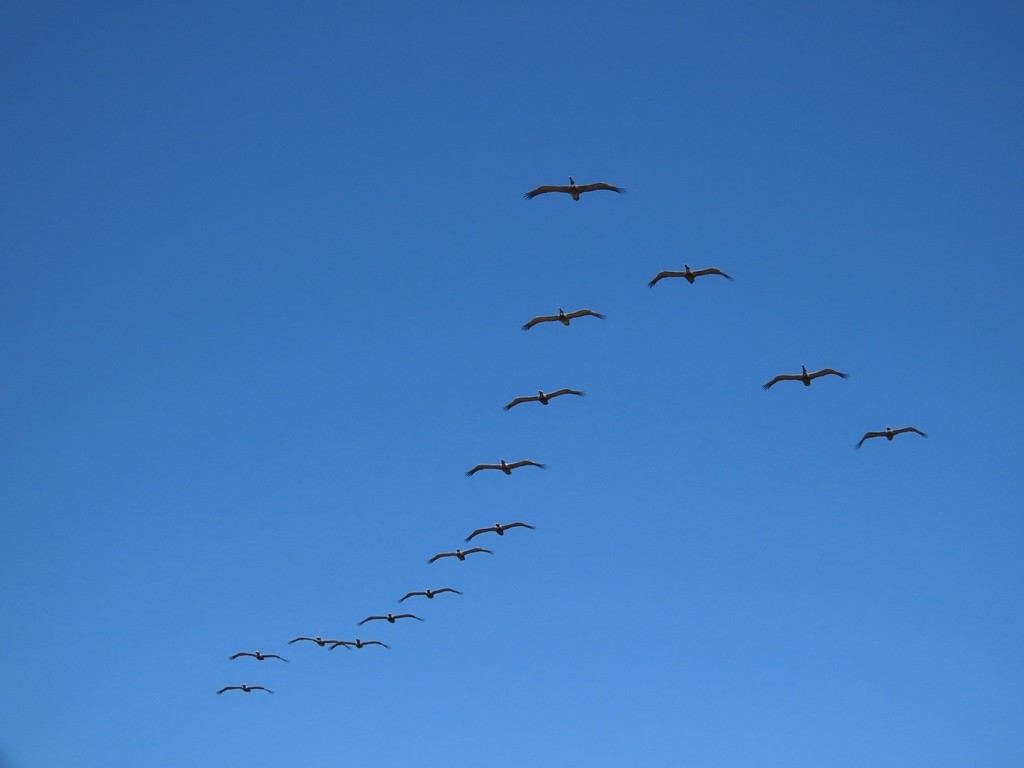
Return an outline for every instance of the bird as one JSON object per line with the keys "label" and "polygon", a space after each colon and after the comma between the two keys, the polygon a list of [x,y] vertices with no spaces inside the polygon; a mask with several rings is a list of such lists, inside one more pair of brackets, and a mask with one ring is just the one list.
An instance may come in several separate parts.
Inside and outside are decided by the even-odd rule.
{"label": "bird", "polygon": [[488,532],[496,532],[499,536],[503,536],[506,530],[518,527],[524,527],[535,531],[535,526],[520,522],[515,522],[507,524],[494,523],[495,526],[477,529],[464,540],[468,542],[477,535]]}
{"label": "bird", "polygon": [[926,438],[929,436],[924,432],[915,427],[910,426],[894,430],[887,426],[885,430],[880,432],[867,432],[858,442],[855,447],[859,449],[866,440],[879,437],[884,437],[891,442],[896,435],[908,432],[912,432]]}
{"label": "bird", "polygon": [[288,644],[292,644],[301,641],[311,641],[322,647],[329,644],[337,641],[328,639],[324,639],[319,636],[313,637],[299,636],[294,639],[289,641]]}
{"label": "bird", "polygon": [[229,657],[229,660],[234,660],[243,656],[250,656],[260,661],[270,658],[274,658],[282,660],[284,662],[288,663],[288,660],[276,654],[264,654],[258,650],[254,652],[239,652]]}
{"label": "bird", "polygon": [[373,620],[385,620],[392,624],[394,624],[397,620],[405,618],[413,618],[421,621],[425,620],[410,613],[395,615],[388,613],[383,616],[372,615],[367,617],[358,623],[359,626]]}
{"label": "bird", "polygon": [[714,267],[692,271],[688,264],[684,264],[684,271],[664,271],[660,272],[648,283],[648,287],[652,287],[663,278],[680,277],[685,278],[690,284],[694,283],[696,278],[707,275],[720,275],[729,280],[733,280],[732,277],[719,269]]}
{"label": "bird", "polygon": [[246,693],[249,693],[255,690],[262,690],[273,695],[273,691],[260,685],[253,685],[241,684],[243,685],[227,686],[215,692],[219,695],[229,690],[240,690]]}
{"label": "bird", "polygon": [[435,595],[448,592],[460,595],[464,593],[449,587],[439,589],[435,590],[427,589],[424,591],[409,592],[398,601],[402,602],[412,596],[424,596],[429,599],[433,599]]}
{"label": "bird", "polygon": [[479,552],[493,554],[493,551],[479,547],[475,547],[464,551],[457,548],[454,552],[446,552],[437,554],[428,560],[428,564],[431,564],[437,560],[446,557],[457,557],[460,561],[464,561],[467,555]]}
{"label": "bird", "polygon": [[509,476],[512,470],[524,466],[534,466],[542,469],[546,469],[547,465],[527,460],[522,460],[508,464],[504,459],[500,459],[500,464],[479,464],[465,473],[468,478],[480,470],[491,469],[500,470]]}
{"label": "bird", "polygon": [[802,381],[805,386],[810,386],[812,380],[827,375],[835,375],[845,379],[849,378],[849,374],[844,373],[831,368],[826,368],[809,374],[806,367],[802,365],[802,372],[799,374],[782,374],[778,375],[770,381],[762,386],[763,390],[768,390],[772,386],[780,381],[789,380]]}
{"label": "bird", "polygon": [[518,404],[537,401],[546,406],[549,404],[550,399],[564,395],[569,395],[584,396],[586,392],[564,388],[548,394],[538,389],[538,396],[530,396],[518,397],[503,407],[503,410],[507,411]]}
{"label": "bird", "polygon": [[593,316],[599,319],[606,319],[605,315],[593,311],[589,309],[582,309],[567,313],[560,307],[557,315],[547,316],[538,316],[533,318],[522,326],[522,330],[527,331],[538,323],[558,321],[564,325],[569,326],[572,319],[584,316]]}
{"label": "bird", "polygon": [[626,192],[625,188],[618,187],[604,182],[600,182],[582,185],[577,185],[571,175],[569,178],[569,185],[543,185],[523,194],[524,198],[529,200],[539,195],[551,192],[560,192],[569,194],[573,200],[579,201],[581,193],[602,190],[612,191],[621,194]]}
{"label": "bird", "polygon": [[379,645],[385,648],[391,648],[387,644],[377,640],[363,641],[357,638],[353,641],[333,641],[333,644],[329,650],[333,650],[339,646],[343,646],[347,649],[351,646],[360,649],[370,645]]}

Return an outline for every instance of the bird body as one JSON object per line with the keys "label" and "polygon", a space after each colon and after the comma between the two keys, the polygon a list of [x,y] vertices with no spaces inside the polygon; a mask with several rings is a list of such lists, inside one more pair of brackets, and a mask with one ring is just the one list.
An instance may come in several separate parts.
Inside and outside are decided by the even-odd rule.
{"label": "bird body", "polygon": [[880,432],[867,432],[860,440],[855,447],[859,449],[866,440],[879,437],[885,437],[888,441],[892,441],[896,435],[904,433],[911,432],[918,434],[923,437],[927,438],[928,434],[915,427],[910,426],[894,430],[890,427],[886,426],[885,430]]}
{"label": "bird body", "polygon": [[424,596],[429,599],[433,599],[436,595],[448,592],[460,595],[464,593],[449,587],[439,589],[435,590],[427,589],[423,591],[409,592],[398,601],[402,602],[410,597],[415,596]]}
{"label": "bird body", "polygon": [[600,182],[582,185],[577,185],[571,175],[569,178],[569,185],[542,185],[524,194],[524,198],[529,200],[539,195],[552,192],[559,192],[569,194],[574,201],[578,201],[583,193],[594,191],[603,190],[612,191],[621,194],[625,193],[626,189],[603,182]]}
{"label": "bird body", "polygon": [[663,271],[659,273],[648,283],[648,287],[652,287],[664,278],[680,277],[686,279],[690,284],[694,284],[697,277],[709,275],[719,275],[724,277],[729,280],[734,280],[731,276],[715,267],[692,271],[688,264],[684,264],[684,271]]}
{"label": "bird body", "polygon": [[264,654],[258,650],[254,652],[239,652],[229,657],[229,660],[234,660],[240,657],[245,656],[253,657],[259,661],[263,661],[269,658],[275,658],[287,663],[289,661],[276,654]]}
{"label": "bird body", "polygon": [[494,526],[478,529],[466,537],[465,541],[468,542],[477,535],[488,532],[494,532],[503,537],[506,530],[518,527],[524,527],[535,531],[535,526],[520,522],[514,522],[506,524],[495,523]]}
{"label": "bird body", "polygon": [[518,397],[503,407],[503,410],[509,410],[513,407],[522,403],[529,402],[539,402],[543,405],[548,405],[551,399],[564,395],[569,395],[584,396],[585,392],[564,388],[548,394],[538,389],[538,396],[530,396]]}
{"label": "bird body", "polygon": [[789,380],[801,381],[804,385],[809,387],[812,381],[817,378],[828,375],[835,375],[845,379],[849,378],[849,374],[844,373],[831,368],[824,369],[811,373],[807,371],[806,367],[802,365],[802,372],[799,374],[780,374],[762,386],[765,391],[780,381]]}
{"label": "bird body", "polygon": [[561,322],[564,326],[569,326],[572,319],[585,316],[592,316],[604,320],[606,316],[588,309],[582,309],[567,313],[560,307],[557,315],[547,316],[538,316],[533,318],[522,326],[522,330],[526,331],[539,323],[556,321]]}
{"label": "bird body", "polygon": [[546,465],[528,460],[522,460],[509,464],[502,458],[499,464],[479,464],[465,473],[467,477],[471,476],[479,471],[487,469],[501,470],[505,475],[511,475],[512,470],[524,466],[534,466],[542,469],[546,469]]}
{"label": "bird body", "polygon": [[249,693],[255,690],[262,690],[273,695],[273,691],[260,685],[253,685],[241,684],[243,685],[227,686],[215,692],[219,695],[229,690],[240,690],[245,693]]}
{"label": "bird body", "polygon": [[373,620],[385,620],[392,624],[394,624],[397,620],[405,618],[411,618],[423,621],[425,620],[410,613],[395,615],[388,613],[383,616],[372,615],[367,617],[357,624],[361,625]]}
{"label": "bird body", "polygon": [[475,553],[483,553],[494,554],[491,550],[478,547],[475,547],[464,551],[457,548],[454,552],[446,552],[437,554],[428,560],[428,564],[432,564],[439,559],[447,557],[456,557],[459,561],[464,561],[467,555]]}

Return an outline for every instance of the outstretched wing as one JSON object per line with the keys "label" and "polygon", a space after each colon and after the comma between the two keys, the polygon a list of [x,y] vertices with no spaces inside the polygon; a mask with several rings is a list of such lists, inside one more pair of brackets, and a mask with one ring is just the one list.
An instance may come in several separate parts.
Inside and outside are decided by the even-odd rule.
{"label": "outstretched wing", "polygon": [[428,560],[428,564],[431,564],[437,560],[446,557],[450,557],[455,556],[455,552],[448,552],[446,553],[439,553],[434,556]]}
{"label": "outstretched wing", "polygon": [[532,199],[538,195],[553,192],[558,192],[569,193],[570,190],[568,186],[562,185],[542,185],[528,192],[524,193],[523,197],[528,200]]}
{"label": "outstretched wing", "polygon": [[373,620],[382,620],[387,618],[384,616],[377,616],[369,616],[357,623],[361,625]]}
{"label": "outstretched wing", "polygon": [[484,553],[493,554],[493,551],[483,548],[478,547],[474,547],[463,551],[463,554],[467,555],[470,554],[480,552]]}
{"label": "outstretched wing", "polygon": [[565,388],[550,393],[546,396],[550,399],[556,397],[564,395],[569,395],[584,396],[586,392]]}
{"label": "outstretched wing", "polygon": [[693,271],[692,276],[697,277],[708,275],[720,275],[730,280],[733,280],[733,278],[719,269],[714,267]]}
{"label": "outstretched wing", "polygon": [[413,596],[425,596],[427,593],[420,591],[418,592],[409,592],[403,597],[399,601],[400,603]]}
{"label": "outstretched wing", "polygon": [[917,428],[912,426],[901,428],[893,431],[894,435],[908,432],[912,432],[918,434],[923,437],[927,438],[928,434],[922,431]]}
{"label": "outstretched wing", "polygon": [[886,432],[871,432],[869,431],[859,440],[855,447],[859,449],[866,440],[871,438],[884,437]]}
{"label": "outstretched wing", "polygon": [[466,476],[468,477],[481,470],[488,469],[501,469],[500,465],[488,464],[479,464],[470,470],[466,472]]}
{"label": "outstretched wing", "polygon": [[248,652],[239,652],[230,656],[228,660],[234,660],[242,656],[254,656],[255,658],[256,654]]}
{"label": "outstretched wing", "polygon": [[849,378],[849,374],[844,373],[831,368],[825,368],[808,375],[811,380],[827,375],[835,375],[845,379]]}
{"label": "outstretched wing", "polygon": [[648,283],[648,287],[652,287],[660,281],[665,278],[684,277],[686,273],[677,271],[661,271]]}
{"label": "outstretched wing", "polygon": [[394,615],[393,619],[413,618],[422,621],[426,621],[416,615],[409,613],[404,614]]}
{"label": "outstretched wing", "polygon": [[532,466],[537,467],[545,470],[547,465],[528,460],[522,460],[517,462],[507,464],[508,469],[510,470],[525,466]]}
{"label": "outstretched wing", "polygon": [[349,649],[349,646],[354,645],[354,643],[347,641],[335,641],[328,650],[333,650],[339,646],[343,646]]}
{"label": "outstretched wing", "polygon": [[522,326],[522,330],[527,331],[535,325],[544,322],[558,321],[560,316],[556,315],[550,316],[538,316],[533,318]]}
{"label": "outstretched wing", "polygon": [[537,396],[527,396],[525,397],[518,397],[503,407],[503,410],[509,411],[512,407],[525,402],[538,401],[541,399]]}
{"label": "outstretched wing", "polygon": [[603,182],[598,182],[584,185],[577,185],[576,189],[581,193],[602,190],[612,191],[621,194],[626,193],[626,189]]}
{"label": "outstretched wing", "polygon": [[315,643],[315,638],[303,636],[299,636],[288,642],[288,644],[293,644],[299,641],[314,641]]}
{"label": "outstretched wing", "polygon": [[514,522],[502,526],[504,529],[508,529],[518,527],[524,527],[535,531],[535,526],[521,522]]}
{"label": "outstretched wing", "polygon": [[434,591],[434,595],[447,592],[454,593],[460,595],[464,594],[462,592],[450,587],[446,587]]}
{"label": "outstretched wing", "polygon": [[584,316],[593,316],[599,319],[606,319],[605,315],[593,311],[589,309],[581,309],[568,314],[567,312],[566,316],[569,320]]}
{"label": "outstretched wing", "polygon": [[797,374],[782,374],[777,376],[767,383],[762,385],[762,389],[767,390],[775,384],[781,381],[788,380],[800,380],[801,376]]}
{"label": "outstretched wing", "polygon": [[227,686],[215,692],[219,695],[229,690],[240,690],[243,688],[240,686]]}
{"label": "outstretched wing", "polygon": [[496,529],[492,527],[477,529],[464,539],[467,543],[474,537],[483,533],[490,532],[494,532]]}

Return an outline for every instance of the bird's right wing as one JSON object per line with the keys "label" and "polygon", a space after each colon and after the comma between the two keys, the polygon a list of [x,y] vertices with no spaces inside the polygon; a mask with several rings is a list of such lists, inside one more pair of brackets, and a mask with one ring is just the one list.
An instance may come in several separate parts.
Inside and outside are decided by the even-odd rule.
{"label": "bird's right wing", "polygon": [[859,449],[866,440],[873,438],[881,437],[885,436],[885,432],[872,432],[868,431],[870,432],[865,433],[863,437],[858,442],[855,447]]}
{"label": "bird's right wing", "polygon": [[535,325],[544,322],[556,321],[560,318],[556,315],[551,316],[538,316],[533,318],[522,326],[522,330],[527,331]]}
{"label": "bird's right wing", "polygon": [[782,374],[777,376],[767,383],[762,385],[762,389],[767,390],[775,384],[781,381],[788,380],[798,380],[802,377],[798,375],[788,374]]}
{"label": "bird's right wing", "polygon": [[528,192],[523,195],[525,199],[529,200],[541,194],[553,192],[560,192],[569,193],[569,186],[551,185],[542,185]]}

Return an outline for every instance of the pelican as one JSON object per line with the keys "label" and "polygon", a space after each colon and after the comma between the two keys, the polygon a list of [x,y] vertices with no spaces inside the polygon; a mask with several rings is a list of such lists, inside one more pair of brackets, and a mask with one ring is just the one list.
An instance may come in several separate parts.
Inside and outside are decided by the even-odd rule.
{"label": "pelican", "polygon": [[301,641],[310,641],[315,642],[318,646],[322,647],[331,643],[337,642],[336,640],[324,639],[319,636],[313,637],[299,636],[292,640],[290,640],[288,644],[292,644]]}
{"label": "pelican", "polygon": [[385,620],[392,624],[394,624],[397,620],[405,618],[413,618],[421,621],[425,621],[423,619],[410,613],[395,615],[388,613],[383,616],[372,615],[367,617],[358,623],[359,626],[373,620]]}
{"label": "pelican", "polygon": [[249,693],[255,690],[262,690],[273,695],[273,691],[260,685],[253,685],[241,684],[243,685],[227,686],[215,692],[219,695],[229,690],[240,690],[246,693]]}
{"label": "pelican", "polygon": [[539,316],[535,317],[522,326],[522,330],[527,331],[538,323],[558,321],[564,325],[569,326],[572,319],[584,316],[592,316],[604,320],[606,316],[588,309],[582,309],[569,313],[565,313],[563,309],[560,307],[557,315],[547,316]]}
{"label": "pelican", "polygon": [[421,591],[409,592],[398,601],[402,602],[412,596],[424,596],[429,599],[433,599],[435,595],[448,592],[460,595],[464,593],[449,587],[445,587],[437,590],[426,589],[425,591]]}
{"label": "pelican", "polygon": [[812,380],[827,375],[835,375],[845,379],[849,378],[849,374],[844,373],[831,368],[826,368],[809,374],[806,367],[802,365],[802,372],[799,374],[782,374],[778,375],[770,381],[762,386],[765,391],[780,381],[789,380],[802,381],[805,386],[810,386]]}
{"label": "pelican", "polygon": [[652,287],[661,280],[665,278],[680,277],[685,278],[690,284],[694,283],[696,278],[707,275],[720,275],[729,280],[733,280],[732,277],[719,269],[714,267],[693,271],[688,264],[684,264],[684,271],[661,271],[648,283],[648,287]]}
{"label": "pelican", "polygon": [[504,459],[500,459],[500,464],[480,464],[465,473],[468,477],[481,470],[488,469],[500,470],[509,476],[512,470],[524,466],[534,466],[542,469],[546,469],[546,465],[528,460],[522,460],[508,464]]}
{"label": "pelican", "polygon": [[538,396],[533,396],[517,397],[502,408],[507,411],[518,404],[537,401],[546,406],[549,403],[550,399],[564,395],[569,395],[584,396],[585,392],[565,388],[549,393],[538,390]]}
{"label": "pelican", "polygon": [[270,658],[274,658],[279,659],[284,662],[288,663],[288,660],[276,654],[264,654],[259,651],[253,652],[239,652],[229,657],[229,660],[234,660],[243,656],[249,656],[261,661]]}
{"label": "pelican", "polygon": [[377,640],[365,641],[361,641],[358,637],[353,641],[333,641],[333,644],[329,650],[333,650],[339,646],[343,646],[347,649],[351,646],[360,649],[370,645],[379,645],[385,648],[391,648],[387,644]]}
{"label": "pelican", "polygon": [[464,540],[468,542],[477,535],[488,532],[496,532],[499,536],[503,536],[506,530],[518,527],[524,527],[535,531],[535,526],[520,522],[515,522],[506,524],[495,523],[495,526],[477,529]]}
{"label": "pelican", "polygon": [[895,436],[903,433],[912,432],[926,438],[929,436],[926,433],[913,426],[910,426],[894,430],[887,426],[883,432],[866,432],[855,447],[859,449],[866,440],[879,437],[885,437],[888,441],[892,441]]}
{"label": "pelican", "polygon": [[611,191],[622,194],[627,191],[623,188],[619,187],[603,182],[594,183],[582,185],[577,185],[570,175],[568,186],[562,185],[546,185],[540,186],[524,194],[524,198],[529,200],[541,194],[552,192],[560,192],[569,194],[573,200],[578,201],[582,193],[601,190]]}
{"label": "pelican", "polygon": [[479,552],[493,554],[493,551],[479,547],[475,547],[464,551],[457,548],[454,552],[446,552],[437,554],[428,560],[428,564],[431,564],[439,559],[447,557],[457,557],[460,561],[464,561],[467,555]]}

